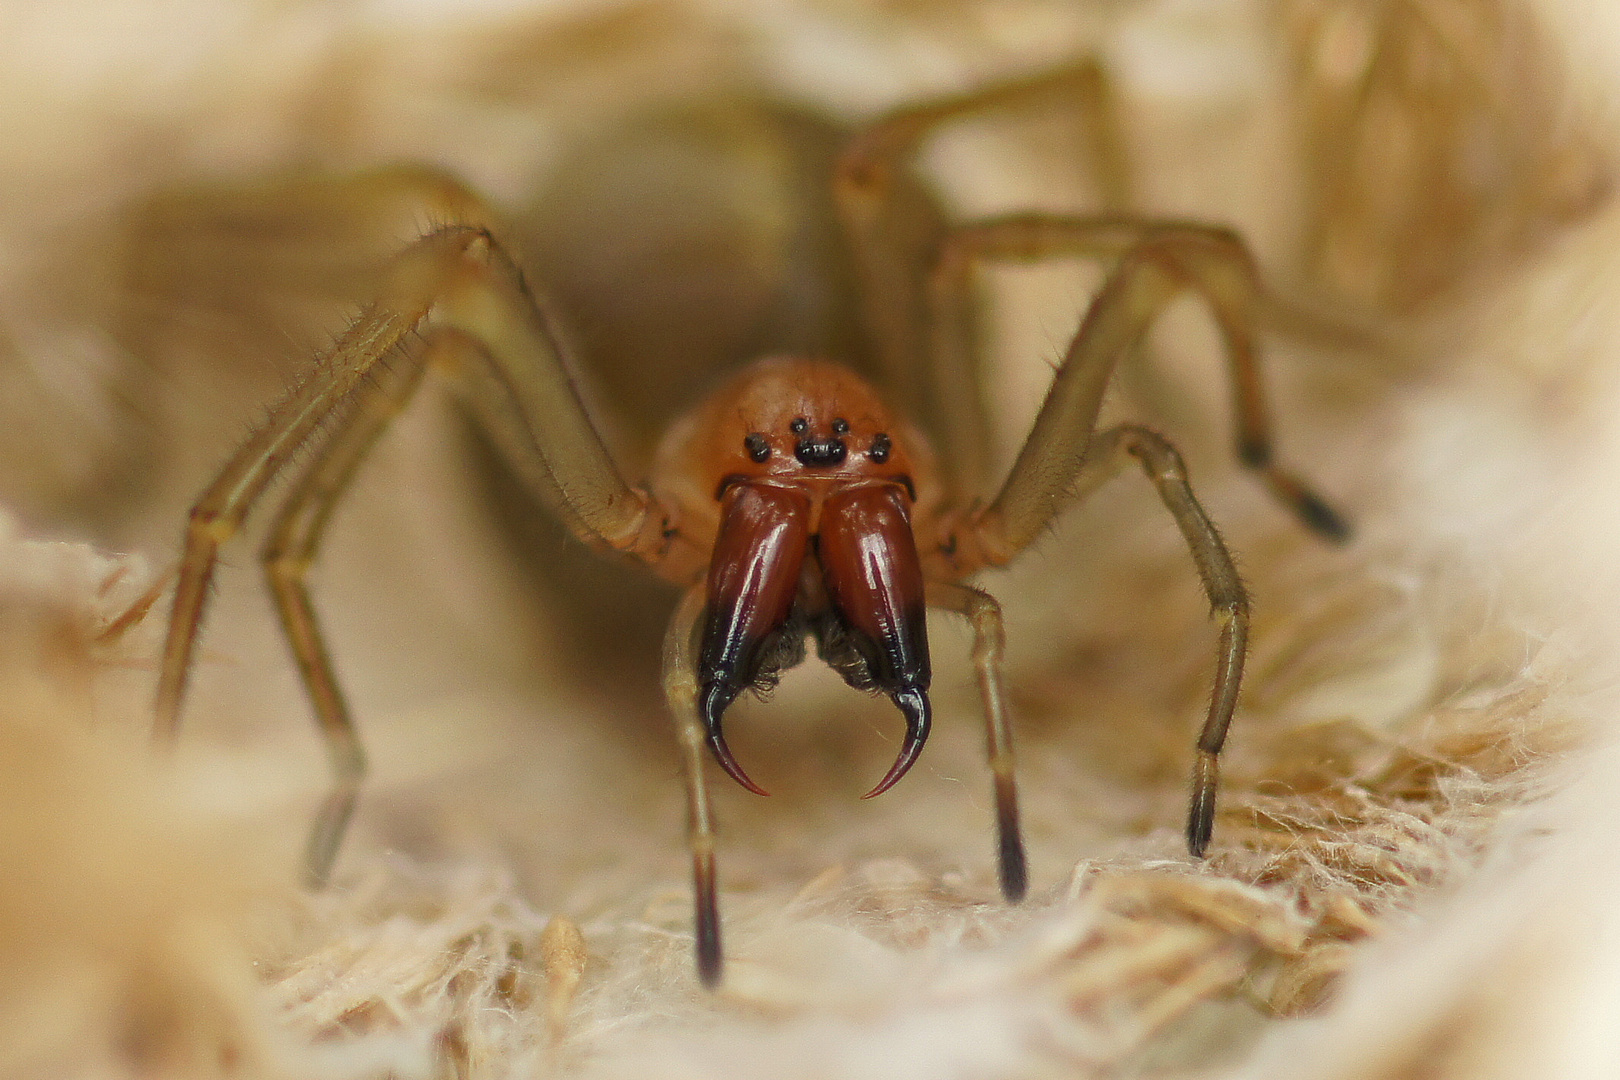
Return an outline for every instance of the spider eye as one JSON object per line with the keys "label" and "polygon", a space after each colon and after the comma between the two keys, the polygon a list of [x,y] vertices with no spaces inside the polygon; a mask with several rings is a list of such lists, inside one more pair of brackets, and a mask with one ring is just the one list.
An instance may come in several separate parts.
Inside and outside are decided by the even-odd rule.
{"label": "spider eye", "polygon": [[797,435],[805,433],[808,429],[808,422],[806,418],[802,417],[798,417],[791,421],[790,426],[790,431]]}
{"label": "spider eye", "polygon": [[759,433],[749,433],[742,442],[751,460],[757,463],[762,463],[769,459],[771,452],[770,446],[765,436]]}
{"label": "spider eye", "polygon": [[847,435],[850,430],[850,424],[846,419],[840,418],[835,418],[832,422],[832,430],[835,435],[840,436]]}
{"label": "spider eye", "polygon": [[889,458],[892,447],[892,441],[889,435],[885,433],[875,435],[868,453],[869,460],[877,464],[884,464]]}

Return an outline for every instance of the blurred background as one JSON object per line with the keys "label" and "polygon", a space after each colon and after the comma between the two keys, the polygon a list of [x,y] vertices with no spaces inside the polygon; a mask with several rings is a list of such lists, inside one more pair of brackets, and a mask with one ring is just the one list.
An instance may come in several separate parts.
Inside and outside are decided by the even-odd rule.
{"label": "blurred background", "polygon": [[[53,920],[45,950],[18,950],[0,1022],[33,1033],[0,1067],[17,1075],[712,1075],[1462,1076],[1607,1075],[1610,1028],[1565,1002],[1605,1000],[1607,776],[1615,664],[1615,350],[1613,17],[1548,0],[544,2],[198,3],[0,4],[0,583],[16,782],[0,812],[17,845],[9,934],[30,940],[50,897],[105,896],[103,911],[167,911],[175,894],[199,898],[145,938],[87,932],[104,914]],[[674,595],[638,565],[586,552],[521,487],[432,375],[339,506],[312,585],[374,767],[330,891],[299,893],[296,854],[326,780],[325,758],[261,579],[254,524],[225,551],[175,761],[147,776],[144,730],[167,596],[143,619],[118,620],[178,557],[188,507],[223,462],[373,294],[388,257],[437,221],[410,170],[449,172],[487,199],[500,234],[569,330],[583,391],[630,478],[640,479],[659,431],[728,367],[790,345],[861,358],[827,178],[842,140],[890,109],[1083,62],[1104,88],[965,117],[925,144],[914,172],[951,221],[1013,211],[1121,212],[1231,226],[1247,240],[1269,289],[1259,317],[1279,453],[1355,523],[1342,549],[1304,534],[1235,463],[1219,337],[1197,301],[1179,299],[1117,376],[1104,419],[1146,421],[1177,441],[1255,596],[1255,632],[1211,859],[1193,865],[1180,847],[1187,772],[1213,669],[1214,635],[1186,548],[1146,482],[1123,475],[986,587],[1002,601],[1034,886],[1030,903],[1009,911],[996,898],[979,715],[962,628],[935,621],[937,731],[915,773],[883,799],[860,803],[900,736],[893,708],[850,691],[812,659],[768,702],[738,703],[730,742],[772,799],[716,788],[731,971],[718,999],[694,987],[678,763],[657,686],[658,645]],[[1005,472],[1105,267],[1057,260],[980,275],[982,362],[995,478]],[[540,934],[554,915],[584,929],[585,976],[574,989]],[[800,334],[782,302],[807,290],[836,314],[834,335]]]}

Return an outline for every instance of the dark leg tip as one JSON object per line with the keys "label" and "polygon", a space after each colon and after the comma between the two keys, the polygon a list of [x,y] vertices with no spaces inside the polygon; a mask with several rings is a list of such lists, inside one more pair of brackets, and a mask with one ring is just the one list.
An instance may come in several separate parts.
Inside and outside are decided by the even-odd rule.
{"label": "dark leg tip", "polygon": [[1187,847],[1190,855],[1200,859],[1204,857],[1212,839],[1215,807],[1215,790],[1212,784],[1200,784],[1195,788],[1190,806],[1186,832]]}
{"label": "dark leg tip", "polygon": [[1306,527],[1330,542],[1341,544],[1348,542],[1352,534],[1352,530],[1347,520],[1322,499],[1309,491],[1301,490],[1295,503],[1295,512]]}
{"label": "dark leg tip", "polygon": [[694,861],[695,939],[695,961],[700,982],[707,989],[713,990],[720,984],[723,967],[723,955],[720,931],[714,865],[712,857],[705,859],[700,856]]}
{"label": "dark leg tip", "polygon": [[1239,441],[1237,451],[1240,462],[1248,468],[1259,470],[1263,470],[1270,466],[1272,459],[1271,449],[1269,443],[1264,441]]}
{"label": "dark leg tip", "polygon": [[1279,469],[1265,468],[1263,474],[1265,483],[1275,498],[1284,504],[1307,529],[1332,543],[1345,543],[1351,538],[1352,530],[1347,520],[1294,476]]}
{"label": "dark leg tip", "polygon": [[1193,769],[1186,836],[1189,853],[1195,858],[1203,858],[1212,839],[1220,772],[1217,752],[1200,748],[1197,753]]}
{"label": "dark leg tip", "polygon": [[720,984],[723,968],[723,961],[720,943],[716,927],[710,927],[707,935],[700,926],[696,942],[696,963],[698,975],[701,985],[708,990],[716,990]]}
{"label": "dark leg tip", "polygon": [[1018,903],[1026,896],[1028,886],[1026,853],[1022,839],[1016,789],[1009,773],[997,777],[995,785],[998,869],[1001,888],[1004,898],[1011,903]]}
{"label": "dark leg tip", "polygon": [[1026,854],[1020,837],[1015,833],[1010,836],[1003,834],[998,845],[1000,886],[1004,898],[1008,903],[1018,904],[1027,896],[1028,882]]}

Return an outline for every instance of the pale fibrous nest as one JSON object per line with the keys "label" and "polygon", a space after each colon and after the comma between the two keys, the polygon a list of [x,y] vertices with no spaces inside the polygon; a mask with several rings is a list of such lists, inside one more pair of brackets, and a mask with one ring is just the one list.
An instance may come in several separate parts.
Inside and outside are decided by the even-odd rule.
{"label": "pale fibrous nest", "polygon": [[[0,1076],[645,1077],[1472,1077],[1612,1075],[1613,925],[1615,574],[1619,281],[1612,270],[1616,20],[1578,5],[1441,0],[1110,3],[561,4],[336,15],[323,6],[198,7],[186,55],[172,55],[174,10],[130,1],[104,26],[40,14],[14,35],[0,306],[0,866]],[[893,713],[812,669],[791,674],[769,703],[739,705],[732,745],[776,797],[717,791],[728,971],[714,995],[696,985],[674,742],[634,640],[662,592],[605,593],[639,569],[612,565],[576,593],[546,593],[529,564],[563,551],[560,532],[513,544],[511,514],[490,514],[488,458],[432,389],[401,420],[343,508],[314,583],[374,764],[332,888],[300,890],[296,855],[325,766],[254,568],[252,531],[226,557],[177,756],[152,753],[147,717],[176,538],[200,484],[364,296],[367,262],[427,223],[409,206],[343,220],[299,194],[310,177],[412,160],[457,171],[521,228],[574,144],[683,102],[762,94],[856,124],[886,108],[1085,56],[1110,73],[1126,149],[1112,168],[1076,162],[1096,142],[1061,104],[966,124],[921,162],[957,213],[1113,207],[1233,225],[1249,238],[1277,296],[1265,338],[1282,454],[1351,514],[1358,533],[1341,549],[1305,536],[1231,463],[1216,339],[1190,304],[1173,309],[1108,404],[1175,437],[1256,598],[1253,642],[1209,858],[1189,860],[1180,837],[1192,740],[1208,691],[1214,641],[1181,540],[1138,476],[1118,479],[1007,572],[980,581],[1003,601],[1034,888],[1019,908],[998,899],[990,857],[989,791],[963,634],[936,623],[938,728],[916,773],[878,801],[858,801],[895,737]],[[1095,278],[1061,270],[992,274],[989,343],[999,448],[1010,455]]]}

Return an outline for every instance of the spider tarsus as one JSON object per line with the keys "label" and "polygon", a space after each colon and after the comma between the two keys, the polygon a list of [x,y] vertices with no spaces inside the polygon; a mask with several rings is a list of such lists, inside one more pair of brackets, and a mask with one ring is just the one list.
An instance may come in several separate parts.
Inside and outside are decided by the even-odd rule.
{"label": "spider tarsus", "polygon": [[1325,539],[1336,544],[1347,543],[1351,537],[1353,531],[1347,520],[1330,506],[1327,502],[1308,490],[1301,490],[1294,506],[1295,512],[1306,527]]}
{"label": "spider tarsus", "polygon": [[717,901],[715,863],[712,851],[694,852],[695,948],[696,964],[700,981],[705,988],[712,990],[719,985],[723,968],[723,958]]}
{"label": "spider tarsus", "polygon": [[1347,519],[1295,477],[1282,471],[1268,469],[1265,474],[1267,486],[1278,500],[1284,503],[1306,528],[1324,539],[1337,544],[1345,543],[1351,538],[1352,530]]}
{"label": "spider tarsus", "polygon": [[328,885],[340,843],[356,807],[358,791],[351,788],[333,792],[323,805],[311,830],[305,849],[303,881],[306,888],[312,891],[320,891]]}
{"label": "spider tarsus", "polygon": [[1187,839],[1188,851],[1191,856],[1198,859],[1204,858],[1212,836],[1213,823],[1212,818],[1199,818],[1196,810],[1194,815],[1190,816],[1187,828]]}
{"label": "spider tarsus", "polygon": [[1027,892],[1028,882],[1026,854],[1021,835],[1016,789],[1010,775],[1005,777],[997,775],[995,787],[997,814],[998,870],[1002,894],[1009,903],[1021,903]]}
{"label": "spider tarsus", "polygon": [[1195,765],[1186,835],[1188,851],[1195,858],[1203,858],[1211,841],[1213,831],[1216,795],[1219,779],[1218,759],[1215,754],[1207,751],[1200,751]]}

